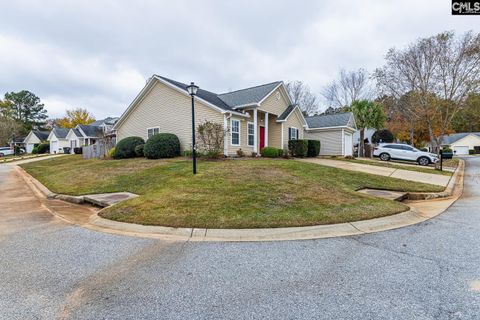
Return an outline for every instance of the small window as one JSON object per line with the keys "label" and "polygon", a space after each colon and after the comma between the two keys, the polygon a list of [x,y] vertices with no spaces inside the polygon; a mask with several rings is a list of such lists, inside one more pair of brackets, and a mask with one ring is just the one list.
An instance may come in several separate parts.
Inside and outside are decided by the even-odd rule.
{"label": "small window", "polygon": [[233,120],[232,118],[231,123],[231,144],[236,146],[240,145],[240,121],[238,120]]}
{"label": "small window", "polygon": [[153,128],[148,128],[147,131],[147,138],[149,138],[154,135],[159,133],[159,128],[157,127]]}
{"label": "small window", "polygon": [[289,130],[289,140],[297,140],[299,137],[299,132],[297,128],[290,127]]}
{"label": "small window", "polygon": [[248,145],[250,146],[254,146],[254,138],[255,132],[254,123],[249,122],[248,125]]}

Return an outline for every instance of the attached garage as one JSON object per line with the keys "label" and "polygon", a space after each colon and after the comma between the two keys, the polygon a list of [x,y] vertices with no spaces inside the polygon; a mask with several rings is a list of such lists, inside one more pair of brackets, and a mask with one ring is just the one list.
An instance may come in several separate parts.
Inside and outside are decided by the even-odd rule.
{"label": "attached garage", "polygon": [[455,155],[469,155],[470,150],[474,150],[477,154],[480,149],[480,132],[472,132],[470,133],[456,133],[444,136],[443,137],[443,141],[442,146],[451,148],[454,151]]}
{"label": "attached garage", "polygon": [[343,156],[349,156],[353,155],[353,133],[357,130],[352,112],[327,115],[323,115],[307,117],[305,118],[308,125],[306,129],[305,138],[308,139],[320,140],[321,144],[320,151],[320,155],[328,156],[332,155]]}
{"label": "attached garage", "polygon": [[32,153],[34,147],[42,142],[46,141],[49,135],[49,131],[32,130],[27,136],[24,140],[24,143],[26,148],[26,152],[28,153]]}
{"label": "attached garage", "polygon": [[69,142],[67,139],[67,135],[69,131],[69,129],[58,128],[54,128],[51,132],[48,138],[48,140],[50,144],[50,153],[53,154],[64,153],[64,149],[65,147],[69,147]]}
{"label": "attached garage", "polygon": [[454,151],[455,155],[468,155],[469,153],[469,147],[467,146],[453,146],[453,148],[452,150]]}

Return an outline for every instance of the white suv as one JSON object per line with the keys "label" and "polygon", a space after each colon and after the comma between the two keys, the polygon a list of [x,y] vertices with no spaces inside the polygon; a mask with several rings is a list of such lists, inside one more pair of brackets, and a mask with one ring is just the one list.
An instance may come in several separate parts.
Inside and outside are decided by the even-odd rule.
{"label": "white suv", "polygon": [[0,147],[0,157],[6,156],[9,155],[13,155],[14,153],[14,149],[9,147]]}
{"label": "white suv", "polygon": [[409,145],[403,144],[399,144],[392,143],[388,144],[383,144],[379,146],[374,148],[374,157],[378,157],[384,161],[388,161],[391,159],[397,160],[412,161],[416,162],[421,165],[426,166],[432,163],[437,163],[439,159],[438,155],[432,153],[426,152],[421,151]]}

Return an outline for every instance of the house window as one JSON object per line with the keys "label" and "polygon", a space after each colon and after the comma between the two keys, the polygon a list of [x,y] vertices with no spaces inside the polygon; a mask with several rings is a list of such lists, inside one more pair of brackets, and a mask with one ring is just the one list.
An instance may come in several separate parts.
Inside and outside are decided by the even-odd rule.
{"label": "house window", "polygon": [[254,146],[254,138],[255,132],[254,123],[249,122],[247,125],[248,131],[248,145],[250,146]]}
{"label": "house window", "polygon": [[231,144],[236,146],[240,145],[240,121],[238,120],[233,120],[232,118],[231,123]]}
{"label": "house window", "polygon": [[289,140],[297,140],[299,137],[299,131],[298,129],[293,127],[289,127]]}
{"label": "house window", "polygon": [[147,131],[147,138],[149,138],[154,135],[159,133],[159,127],[156,127],[152,128],[148,128]]}

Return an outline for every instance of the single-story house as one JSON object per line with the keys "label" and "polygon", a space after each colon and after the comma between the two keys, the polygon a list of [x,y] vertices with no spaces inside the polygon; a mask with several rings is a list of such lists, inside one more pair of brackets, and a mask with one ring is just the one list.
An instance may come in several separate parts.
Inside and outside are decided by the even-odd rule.
{"label": "single-story house", "polygon": [[473,132],[471,133],[457,133],[443,136],[442,147],[448,147],[452,149],[456,155],[468,155],[470,150],[475,150],[475,153],[480,153],[480,132]]}
{"label": "single-story house", "polygon": [[32,153],[34,147],[41,143],[42,142],[47,141],[50,131],[33,130],[29,132],[29,133],[24,140],[25,147],[27,153]]}
{"label": "single-story house", "polygon": [[68,141],[68,145],[71,149],[71,153],[74,153],[74,148],[91,145],[96,143],[96,141],[104,135],[103,128],[99,126],[87,125],[78,125],[74,128],[70,129],[66,136],[66,140]]}
{"label": "single-story house", "polygon": [[343,113],[320,115],[307,117],[305,118],[308,125],[305,129],[306,130],[305,137],[308,139],[320,140],[321,144],[320,155],[330,155],[353,156],[353,135],[357,130],[353,113],[347,112]]}
{"label": "single-story house", "polygon": [[70,129],[60,128],[53,128],[48,137],[47,140],[50,144],[50,153],[53,154],[64,153],[64,149],[62,148],[69,147],[70,147],[69,141],[67,139],[67,135]]}
{"label": "single-story house", "polygon": [[[225,155],[234,156],[240,148],[247,156],[253,152],[258,153],[264,147],[269,146],[286,149],[289,139],[304,138],[304,128],[307,124],[303,115],[298,106],[293,104],[283,82],[277,81],[271,83],[220,94],[215,93],[199,88],[195,97],[195,127],[207,120],[222,124],[227,136],[224,140],[223,151]],[[118,141],[131,136],[139,136],[146,140],[152,135],[160,132],[176,134],[180,141],[182,150],[190,150],[192,142],[191,99],[188,93],[186,84],[160,76],[154,75],[149,80],[145,86],[119,119],[114,127]]]}

